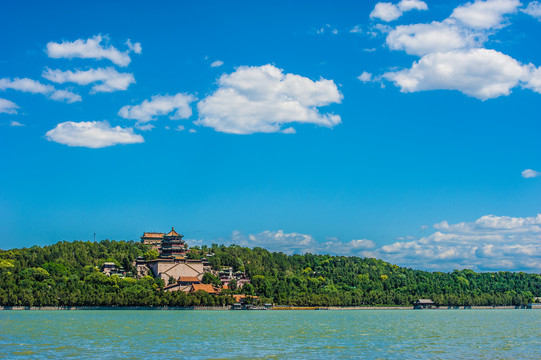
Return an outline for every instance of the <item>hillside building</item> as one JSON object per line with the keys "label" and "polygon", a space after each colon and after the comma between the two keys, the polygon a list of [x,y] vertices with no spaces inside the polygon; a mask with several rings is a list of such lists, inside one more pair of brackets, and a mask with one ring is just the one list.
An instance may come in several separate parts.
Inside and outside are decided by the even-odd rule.
{"label": "hillside building", "polygon": [[143,236],[141,236],[141,242],[145,245],[157,246],[157,247],[161,246],[165,233],[155,232],[144,232]]}
{"label": "hillside building", "polygon": [[160,249],[160,257],[165,258],[177,258],[184,257],[184,255],[187,251],[187,244],[182,240],[183,236],[179,234],[175,231],[173,226],[171,231],[163,236]]}

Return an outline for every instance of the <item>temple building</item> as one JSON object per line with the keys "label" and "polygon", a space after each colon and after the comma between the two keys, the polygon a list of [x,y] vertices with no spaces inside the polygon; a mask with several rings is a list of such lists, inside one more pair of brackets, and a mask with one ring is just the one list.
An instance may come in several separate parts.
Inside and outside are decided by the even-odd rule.
{"label": "temple building", "polygon": [[143,236],[141,236],[141,242],[145,245],[160,246],[163,240],[165,233],[153,232],[144,232]]}
{"label": "temple building", "polygon": [[[199,259],[190,259],[188,252],[188,245],[183,239],[183,235],[179,234],[173,227],[170,232],[166,233],[152,232],[145,232],[141,238],[141,242],[158,250],[159,254],[159,258],[149,258],[139,257],[136,261],[137,276],[140,278],[149,275],[162,279],[165,285],[162,290],[170,292],[174,291],[195,292],[202,290],[211,294],[217,294],[221,289],[221,287],[214,287],[209,284],[202,284],[202,280],[205,273],[213,273],[209,262],[207,258]],[[237,282],[237,287],[241,287],[245,283],[249,282],[244,273],[233,273],[232,268],[228,268],[221,276],[229,280],[234,278]],[[205,254],[211,256],[214,254]]]}
{"label": "temple building", "polygon": [[182,257],[187,251],[187,244],[182,240],[183,236],[179,234],[175,231],[173,226],[171,231],[163,236],[160,249],[160,256],[163,258],[177,258]]}

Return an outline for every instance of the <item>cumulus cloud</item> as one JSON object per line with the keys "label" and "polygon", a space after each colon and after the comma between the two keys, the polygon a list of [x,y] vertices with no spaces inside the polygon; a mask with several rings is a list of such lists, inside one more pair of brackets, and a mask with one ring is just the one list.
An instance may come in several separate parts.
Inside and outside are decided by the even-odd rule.
{"label": "cumulus cloud", "polygon": [[526,8],[521,11],[541,21],[541,4],[537,1],[531,1]]}
{"label": "cumulus cloud", "polygon": [[392,50],[402,50],[409,54],[422,56],[429,53],[471,48],[478,47],[485,41],[486,37],[484,33],[475,32],[448,22],[434,22],[427,24],[418,24],[398,26],[390,31],[386,38],[386,44]]}
{"label": "cumulus cloud", "polygon": [[219,87],[214,93],[208,96],[198,103],[199,117],[196,124],[214,128],[217,131],[238,134],[249,134],[259,132],[267,133],[283,131],[282,125],[295,122],[302,123],[309,123],[329,127],[333,127],[341,122],[340,116],[329,113],[321,114],[316,108],[334,103],[340,103],[343,97],[333,80],[321,79],[316,81],[294,74],[284,74],[283,70],[271,65],[250,67],[244,66],[238,68],[234,73],[222,75],[218,81]]}
{"label": "cumulus cloud", "polygon": [[441,22],[436,21],[425,24],[400,25],[389,31],[385,41],[390,50],[403,50],[409,54],[422,56],[429,53],[463,49],[479,48],[486,42],[490,34],[488,30],[500,28],[505,25],[503,15],[516,12],[519,2],[514,0],[490,0],[486,1],[478,1],[457,7],[449,17]]}
{"label": "cumulus cloud", "polygon": [[246,235],[238,231],[234,231],[231,236],[231,241],[235,244],[250,247],[261,247],[273,251],[280,251],[288,254],[297,253],[305,253],[307,252],[314,253],[318,245],[314,238],[310,235],[295,232],[287,233],[282,230],[274,231],[270,231],[266,230],[257,234],[250,234]]}
{"label": "cumulus cloud", "polygon": [[515,13],[521,5],[520,0],[477,0],[477,1],[460,6],[454,9],[454,10],[450,17],[459,21],[469,27],[476,29],[486,29],[497,28],[503,26],[504,19],[504,15]]}
{"label": "cumulus cloud", "polygon": [[197,99],[193,95],[181,93],[174,95],[156,95],[151,97],[151,100],[144,100],[141,104],[132,106],[126,105],[119,110],[118,115],[126,119],[134,119],[140,122],[146,122],[156,120],[158,116],[172,114],[168,117],[173,120],[186,119],[192,115],[192,110],[190,104]]}
{"label": "cumulus cloud", "polygon": [[142,136],[134,133],[132,128],[123,128],[119,126],[113,127],[106,121],[80,122],[73,122],[69,121],[60,123],[53,129],[48,131],[45,135],[47,140],[70,146],[78,147],[97,148],[101,148],[121,144],[131,144],[145,142]]}
{"label": "cumulus cloud", "polygon": [[541,68],[537,68],[532,65],[530,65],[526,68],[528,68],[528,75],[524,80],[523,88],[524,87],[530,89],[538,93],[541,93]]}
{"label": "cumulus cloud", "polygon": [[0,90],[12,89],[13,90],[35,94],[40,94],[48,96],[52,99],[57,101],[61,101],[69,103],[77,102],[82,100],[78,94],[65,90],[57,90],[52,86],[43,84],[38,81],[26,78],[16,78],[12,80],[8,78],[2,78],[0,81]]}
{"label": "cumulus cloud", "polygon": [[372,74],[368,72],[364,71],[361,75],[357,77],[358,79],[359,80],[364,83],[373,81],[372,80]]}
{"label": "cumulus cloud", "polygon": [[506,270],[515,271],[541,271],[541,213],[533,217],[517,217],[486,215],[472,222],[464,222],[456,224],[449,224],[446,220],[434,225],[437,231],[430,235],[416,240],[396,242],[382,247],[373,252],[373,255],[394,263],[419,268],[448,271],[453,269],[469,268],[480,271]]}
{"label": "cumulus cloud", "polygon": [[395,4],[389,3],[377,3],[373,10],[370,14],[370,18],[375,19],[379,19],[387,22],[395,20],[399,18],[402,14],[399,8]]}
{"label": "cumulus cloud", "polygon": [[402,0],[397,4],[385,2],[381,2],[376,4],[374,10],[370,14],[370,18],[375,19],[379,19],[383,21],[388,22],[398,19],[405,12],[412,10],[426,10],[429,8],[425,2],[418,0]]}
{"label": "cumulus cloud", "polygon": [[19,108],[16,104],[11,101],[6,99],[0,98],[0,113],[15,114],[17,113],[17,109]]}
{"label": "cumulus cloud", "polygon": [[537,177],[541,175],[541,173],[533,170],[531,169],[526,169],[521,173],[522,177],[527,178],[533,178]]}
{"label": "cumulus cloud", "polygon": [[104,39],[106,43],[109,38],[98,35],[85,40],[79,39],[72,42],[66,41],[59,43],[53,42],[49,42],[46,47],[46,52],[50,58],[74,58],[95,59],[99,60],[103,59],[107,59],[111,61],[115,64],[122,67],[128,66],[131,61],[129,54],[132,51],[138,54],[141,53],[142,48],[140,43],[136,43],[132,44],[130,40],[127,41],[128,50],[122,52],[112,46],[104,46],[101,44]]}
{"label": "cumulus cloud", "polygon": [[224,62],[220,60],[217,60],[213,62],[209,65],[214,68],[215,67],[219,67],[223,65],[224,63]]}
{"label": "cumulus cloud", "polygon": [[83,85],[87,85],[91,83],[99,83],[92,87],[92,92],[112,92],[122,90],[126,90],[130,84],[135,83],[135,80],[132,73],[120,73],[112,67],[105,68],[101,68],[85,70],[77,70],[73,71],[69,70],[65,71],[59,70],[45,69],[41,76],[53,82],[61,84],[68,82]]}
{"label": "cumulus cloud", "polygon": [[354,249],[371,249],[375,247],[376,246],[374,242],[370,240],[366,239],[358,239],[356,240],[352,240],[346,244],[349,248]]}
{"label": "cumulus cloud", "polygon": [[507,24],[506,15],[517,13],[520,4],[519,0],[478,0],[456,7],[448,18],[440,22],[436,21],[425,24],[402,25],[381,30],[386,33],[386,45],[392,50],[404,51],[409,54],[420,56],[420,60],[413,63],[410,69],[388,72],[382,77],[394,82],[403,92],[412,92],[430,90],[456,90],[482,100],[508,95],[514,87],[518,86],[541,93],[541,70],[531,64],[522,64],[511,57],[500,52],[483,48],[485,43],[496,31]]}
{"label": "cumulus cloud", "polygon": [[376,245],[373,241],[365,239],[355,239],[348,242],[343,242],[336,238],[329,238],[323,242],[316,241],[311,235],[294,232],[287,233],[282,230],[272,231],[267,230],[256,234],[244,234],[239,231],[233,231],[230,242],[239,245],[249,247],[261,247],[271,251],[282,252],[288,254],[302,254],[306,253],[321,254],[329,254],[349,256],[357,255],[362,256],[369,253],[368,250],[373,249]]}
{"label": "cumulus cloud", "polygon": [[442,53],[433,53],[426,55],[413,64],[411,68],[395,72],[388,72],[382,76],[392,81],[401,88],[401,92],[414,92],[428,90],[457,90],[482,100],[493,98],[509,94],[511,89],[527,78],[531,73],[529,67],[522,65],[511,57],[494,50],[482,49],[474,49],[470,50],[446,52]]}
{"label": "cumulus cloud", "polygon": [[486,215],[472,222],[464,222],[453,224],[443,221],[434,225],[436,231],[429,235],[419,238],[411,236],[401,237],[395,243],[379,246],[369,239],[356,239],[349,241],[341,241],[337,238],[328,238],[324,241],[319,241],[310,235],[296,232],[274,231],[269,230],[254,234],[245,234],[234,230],[229,241],[221,241],[249,247],[259,247],[288,254],[301,254],[305,253],[368,257],[381,259],[401,266],[434,271],[447,271],[468,268],[478,271],[541,271],[541,214],[531,217],[518,217]]}

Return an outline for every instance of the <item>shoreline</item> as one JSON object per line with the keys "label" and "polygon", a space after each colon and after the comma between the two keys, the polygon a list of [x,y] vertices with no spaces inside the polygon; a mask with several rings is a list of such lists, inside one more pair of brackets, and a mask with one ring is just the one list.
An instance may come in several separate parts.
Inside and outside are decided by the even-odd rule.
{"label": "shoreline", "polygon": [[[44,311],[52,311],[99,310],[142,310],[165,311],[170,311],[179,310],[184,311],[188,310],[221,311],[227,311],[232,310],[232,306],[214,307],[163,307],[141,306],[127,306],[123,307],[113,306],[46,306],[42,307],[30,306],[0,306],[0,311],[19,311],[23,310]],[[329,310],[333,311],[342,310],[426,310],[430,311],[437,310],[522,310],[524,309],[529,310],[536,309],[541,310],[541,304],[534,304],[531,308],[511,306],[479,306],[441,307],[429,309],[414,309],[413,307],[395,306],[380,306],[344,307],[304,307],[298,306],[276,307],[267,310],[280,311],[295,311],[318,310]]]}

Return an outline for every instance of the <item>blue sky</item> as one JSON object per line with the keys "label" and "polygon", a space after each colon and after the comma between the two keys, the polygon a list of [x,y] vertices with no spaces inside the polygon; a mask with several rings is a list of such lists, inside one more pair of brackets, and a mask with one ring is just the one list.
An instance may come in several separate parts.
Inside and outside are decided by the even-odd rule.
{"label": "blue sky", "polygon": [[164,2],[150,5],[146,2],[61,2],[5,1],[0,6],[0,29],[3,33],[0,57],[0,209],[1,249],[45,244],[67,240],[118,239],[137,239],[145,231],[166,231],[173,225],[185,235],[190,244],[234,243],[290,253],[312,252],[375,257],[409,267],[447,271],[454,269],[541,271],[540,154],[539,146],[541,83],[541,4],[535,1],[491,0],[473,2],[404,0],[378,3],[374,1],[254,3],[250,1]]}

